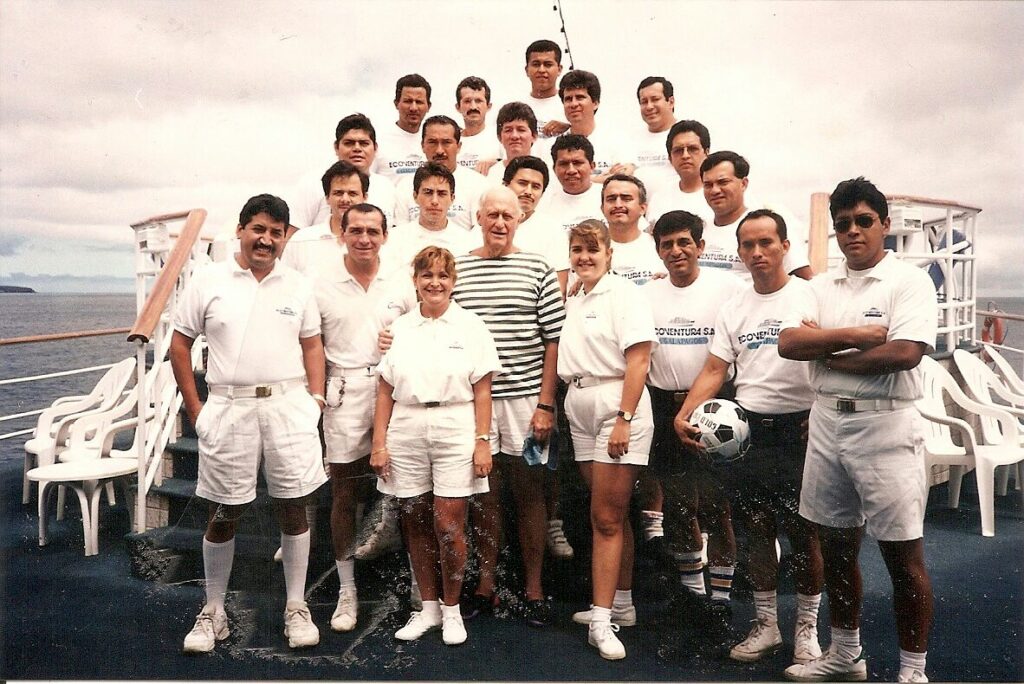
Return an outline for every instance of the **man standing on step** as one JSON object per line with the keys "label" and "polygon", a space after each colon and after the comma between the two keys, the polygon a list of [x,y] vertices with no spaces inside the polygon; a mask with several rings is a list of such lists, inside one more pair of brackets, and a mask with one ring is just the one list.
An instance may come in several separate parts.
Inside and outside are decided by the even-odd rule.
{"label": "man standing on step", "polygon": [[[282,199],[266,194],[249,199],[241,211],[236,232],[241,252],[231,260],[210,264],[193,275],[176,312],[170,355],[174,375],[199,441],[199,468],[196,495],[210,501],[208,525],[202,542],[207,601],[183,643],[185,653],[208,652],[229,634],[224,600],[233,562],[237,523],[243,511],[256,497],[257,472],[262,462],[265,481],[280,525],[286,591],[285,634],[292,649],[319,644],[319,634],[303,596],[311,541],[303,502],[326,481],[317,426],[324,403],[324,353],[320,335],[320,320],[311,280],[277,261],[285,242],[290,210]],[[209,353],[207,373],[209,400],[201,403],[192,370],[191,350],[196,337],[205,334]]]}

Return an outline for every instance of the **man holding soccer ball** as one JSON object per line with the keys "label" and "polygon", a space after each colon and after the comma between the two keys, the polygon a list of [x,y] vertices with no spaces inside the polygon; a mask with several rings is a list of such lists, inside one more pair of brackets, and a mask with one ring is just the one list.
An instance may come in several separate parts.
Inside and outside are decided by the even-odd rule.
{"label": "man holding soccer ball", "polygon": [[778,522],[785,530],[792,546],[797,592],[797,609],[793,662],[802,664],[822,655],[817,636],[817,615],[823,581],[822,558],[813,526],[798,515],[801,482],[806,446],[806,422],[814,397],[808,379],[806,364],[781,358],[777,349],[780,323],[808,295],[810,284],[787,274],[782,261],[789,249],[785,220],[770,210],[749,212],[737,227],[738,254],[752,275],[753,287],[743,291],[721,309],[707,359],[677,415],[674,426],[682,442],[698,449],[700,429],[688,422],[696,407],[716,396],[727,377],[730,364],[735,364],[736,401],[746,412],[750,427],[751,447],[742,457],[721,469],[733,498],[733,509],[748,531],[750,580],[753,588],[756,617],[748,636],[729,651],[731,659],[753,662],[782,648],[783,641],[778,623],[776,594],[778,566],[775,544]]}

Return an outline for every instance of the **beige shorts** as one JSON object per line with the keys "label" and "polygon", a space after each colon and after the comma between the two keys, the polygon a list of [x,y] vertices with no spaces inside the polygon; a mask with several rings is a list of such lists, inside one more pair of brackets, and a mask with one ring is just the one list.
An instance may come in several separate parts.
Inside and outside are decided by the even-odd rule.
{"label": "beige shorts", "polygon": [[390,475],[387,481],[377,478],[378,491],[401,498],[415,497],[432,491],[437,496],[456,498],[469,496],[489,491],[487,478],[477,478],[474,473],[473,456],[475,445],[475,415],[473,402],[467,402],[454,405],[429,408],[419,405],[395,404],[385,441],[390,455]]}
{"label": "beige shorts", "polygon": [[328,404],[325,408],[323,425],[328,463],[351,463],[367,456],[371,452],[372,430],[376,398],[377,375],[355,375],[347,377],[329,377],[325,396]]}
{"label": "beige shorts", "polygon": [[320,415],[319,405],[302,386],[287,393],[264,398],[229,398],[212,394],[199,414],[195,428],[198,436],[200,454],[196,495],[214,502],[229,505],[245,504],[255,500],[258,469],[262,466],[269,496],[280,499],[294,499],[310,494],[327,481],[322,461],[320,441],[317,426]]}
{"label": "beige shorts", "polygon": [[649,391],[644,388],[630,427],[630,439],[628,452],[616,460],[608,454],[608,441],[616,420],[621,401],[623,382],[619,380],[581,389],[570,384],[565,402],[565,409],[570,427],[576,461],[588,461],[647,466],[654,432],[654,428]]}
{"label": "beige shorts", "polygon": [[538,399],[536,395],[522,397],[492,399],[492,413],[490,433],[492,455],[502,453],[514,456],[522,456],[523,446],[530,429],[530,424],[537,406]]}

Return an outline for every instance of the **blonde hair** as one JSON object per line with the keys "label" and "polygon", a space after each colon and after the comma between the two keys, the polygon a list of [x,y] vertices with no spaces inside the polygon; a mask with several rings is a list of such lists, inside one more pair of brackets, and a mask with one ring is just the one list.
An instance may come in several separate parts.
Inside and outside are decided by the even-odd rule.
{"label": "blonde hair", "polygon": [[455,259],[451,252],[443,248],[431,245],[421,250],[412,260],[413,276],[414,277],[423,270],[429,270],[435,263],[439,263],[443,269],[449,276],[454,284],[456,277]]}
{"label": "blonde hair", "polygon": [[605,223],[597,219],[586,219],[569,230],[569,243],[571,244],[574,239],[579,241],[591,248],[596,248],[603,244],[607,248],[611,247],[610,233]]}

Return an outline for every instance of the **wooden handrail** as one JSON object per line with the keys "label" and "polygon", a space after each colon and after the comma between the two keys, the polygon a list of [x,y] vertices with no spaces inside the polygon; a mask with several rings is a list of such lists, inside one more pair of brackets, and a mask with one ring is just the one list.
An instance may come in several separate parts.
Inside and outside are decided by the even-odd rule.
{"label": "wooden handrail", "polygon": [[122,328],[102,329],[46,334],[7,338],[0,338],[0,346],[40,342],[52,341],[118,334],[129,332],[132,328],[124,327]]}
{"label": "wooden handrail", "polygon": [[129,342],[148,342],[176,285],[179,275],[190,258],[193,245],[198,236],[207,215],[206,210],[198,208],[185,213],[171,214],[155,217],[133,225],[133,227],[141,226],[147,223],[186,218],[181,234],[169,256],[127,338]]}
{"label": "wooden handrail", "polygon": [[186,219],[193,210],[188,211],[178,212],[158,215],[129,225],[134,229],[152,223],[164,223],[170,221]]}
{"label": "wooden handrail", "polygon": [[886,199],[891,202],[898,201],[920,204],[924,204],[939,207],[957,209],[961,209],[966,211],[981,212],[981,208],[971,206],[948,200],[921,197],[910,195],[891,195],[887,194]]}

